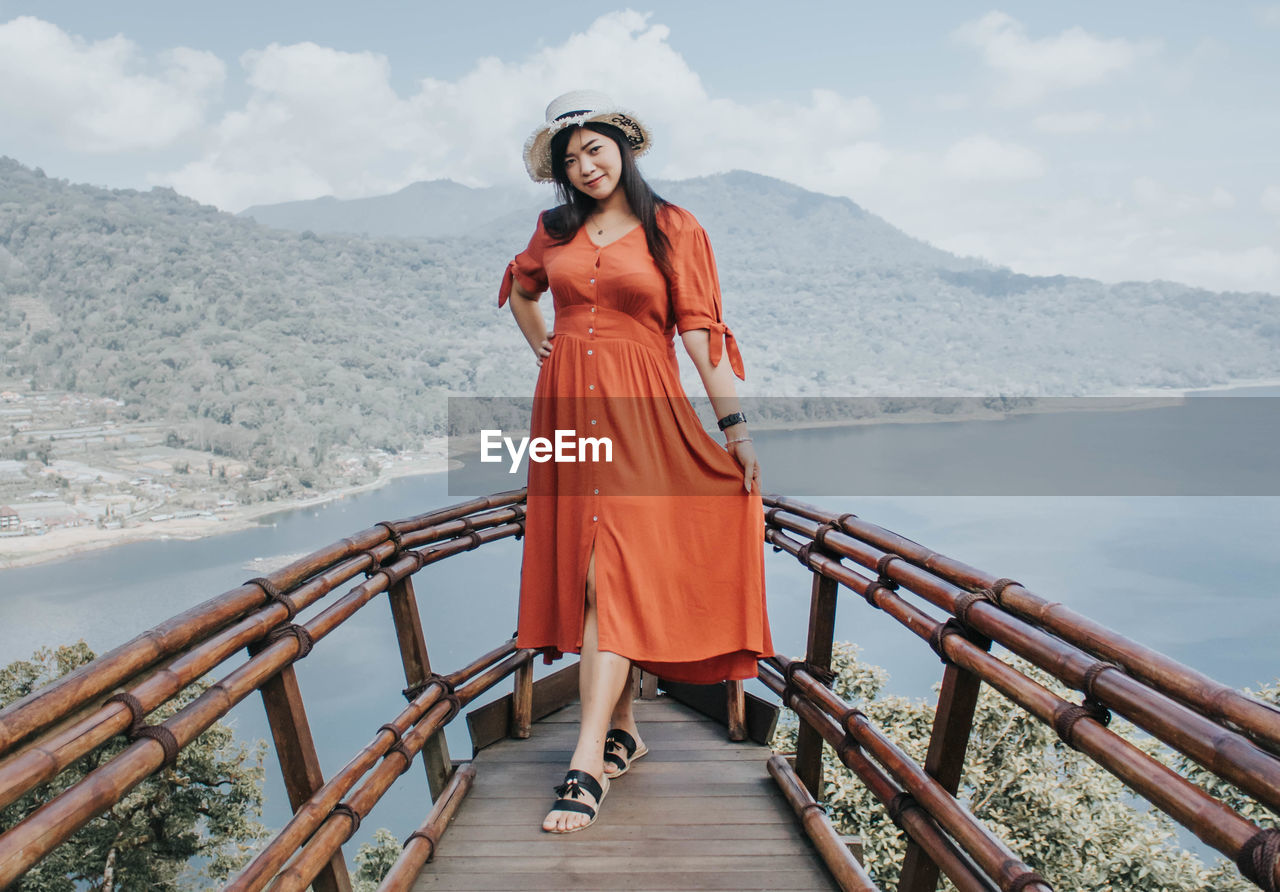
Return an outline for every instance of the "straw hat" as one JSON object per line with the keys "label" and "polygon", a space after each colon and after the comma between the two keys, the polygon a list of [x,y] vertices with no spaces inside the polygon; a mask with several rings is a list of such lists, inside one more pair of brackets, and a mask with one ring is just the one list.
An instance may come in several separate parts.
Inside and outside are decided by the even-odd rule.
{"label": "straw hat", "polygon": [[545,122],[536,129],[525,142],[524,151],[525,166],[531,178],[536,182],[554,182],[550,152],[550,143],[555,134],[566,127],[592,121],[607,123],[620,128],[626,136],[634,155],[639,156],[648,150],[652,140],[648,129],[631,111],[618,107],[607,94],[591,90],[579,90],[566,93],[556,98],[547,106]]}

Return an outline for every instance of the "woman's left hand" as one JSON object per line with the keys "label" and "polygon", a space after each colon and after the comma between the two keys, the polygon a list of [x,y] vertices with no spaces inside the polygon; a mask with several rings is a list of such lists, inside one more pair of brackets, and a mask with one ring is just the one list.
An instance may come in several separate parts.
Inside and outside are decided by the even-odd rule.
{"label": "woman's left hand", "polygon": [[725,447],[734,457],[742,467],[744,472],[744,487],[747,492],[759,491],[761,485],[761,470],[751,441],[747,440],[730,444]]}

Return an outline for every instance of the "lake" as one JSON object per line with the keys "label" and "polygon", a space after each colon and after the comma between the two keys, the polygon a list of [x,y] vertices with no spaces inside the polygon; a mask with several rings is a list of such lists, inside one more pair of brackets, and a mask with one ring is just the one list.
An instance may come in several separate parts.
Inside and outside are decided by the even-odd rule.
{"label": "lake", "polygon": [[[809,503],[858,515],[998,576],[1006,576],[1236,688],[1268,682],[1280,675],[1274,629],[1280,627],[1280,555],[1280,496],[1090,496],[1062,495],[804,496]],[[0,661],[27,658],[36,646],[85,640],[98,653],[261,572],[245,565],[254,558],[308,552],[382,520],[397,519],[460,500],[449,494],[445,474],[397,480],[385,488],[316,507],[270,516],[256,529],[193,541],[155,541],[122,546],[44,565],[0,571]],[[403,707],[403,676],[386,599],[376,599],[296,665],[323,769],[329,777]],[[446,673],[508,638],[515,626],[521,542],[506,539],[429,567],[414,579],[433,668]],[[837,620],[837,638],[859,643],[863,658],[888,669],[890,692],[928,698],[943,669],[927,646],[859,598],[843,598]],[[767,551],[766,582],[775,647],[797,657],[803,650],[811,578],[789,554]],[[822,476],[846,456],[852,428],[754,433],[768,484],[770,456],[812,455],[806,492],[820,492]],[[424,774],[416,765],[365,820],[354,841],[363,842],[384,825],[402,840],[431,807]],[[977,448],[974,438],[993,437],[997,425],[985,421],[924,425],[939,454]],[[268,753],[264,823],[275,829],[290,816],[273,753]],[[236,706],[228,720],[242,739],[270,738],[257,695]],[[1084,433],[1101,441],[1112,435],[1126,413],[1098,413]],[[465,724],[460,718],[446,730],[454,758],[471,755]],[[1019,419],[1050,437],[1055,416],[1032,415]],[[1248,388],[1223,393],[1280,397],[1280,388]],[[1248,469],[1254,475],[1275,472],[1269,465]],[[877,451],[892,456],[895,446],[881,444]],[[562,667],[538,665],[538,676]],[[748,689],[770,697],[756,681]]]}

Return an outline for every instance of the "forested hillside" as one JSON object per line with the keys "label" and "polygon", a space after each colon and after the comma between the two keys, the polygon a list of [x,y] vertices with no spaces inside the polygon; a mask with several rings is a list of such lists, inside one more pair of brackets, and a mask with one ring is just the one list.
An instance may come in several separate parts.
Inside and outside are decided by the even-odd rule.
{"label": "forested hillside", "polygon": [[[525,245],[536,212],[505,212],[462,237],[447,239],[372,238],[273,229],[192,201],[166,189],[113,191],[70,183],[0,158],[0,374],[35,384],[119,398],[134,417],[167,421],[184,444],[248,460],[259,466],[321,467],[335,447],[406,449],[443,430],[446,394],[523,395],[531,393],[537,368],[508,311],[496,309],[496,290],[507,259]],[[743,347],[749,395],[1093,394],[1138,386],[1205,385],[1280,373],[1278,298],[1262,294],[1218,294],[1165,282],[1110,285],[1067,277],[1030,278],[939,251],[902,233],[846,199],[823,196],[756,174],[737,173],[658,185],[663,195],[691,209],[708,229],[719,259],[727,316]]]}

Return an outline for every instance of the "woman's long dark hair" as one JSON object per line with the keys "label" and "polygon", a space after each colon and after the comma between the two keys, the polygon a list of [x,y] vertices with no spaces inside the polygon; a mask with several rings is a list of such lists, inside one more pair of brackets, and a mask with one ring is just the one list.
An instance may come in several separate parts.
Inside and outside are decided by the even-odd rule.
{"label": "woman's long dark hair", "polygon": [[612,139],[618,146],[621,158],[622,172],[619,186],[623,189],[632,210],[642,223],[649,251],[660,271],[669,280],[671,276],[671,267],[669,259],[670,241],[657,223],[657,208],[670,204],[655,193],[640,173],[629,142],[621,129],[603,122],[588,121],[580,125],[569,126],[554,135],[550,145],[553,176],[560,205],[543,216],[543,224],[549,234],[561,244],[570,240],[597,206],[597,201],[573,186],[565,169],[564,159],[571,133],[582,127]]}

